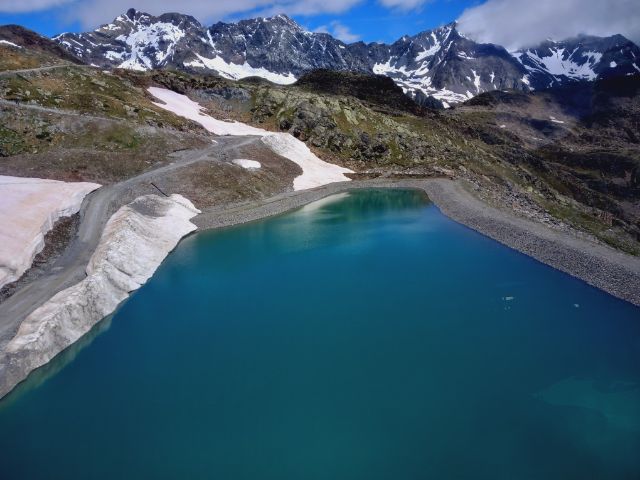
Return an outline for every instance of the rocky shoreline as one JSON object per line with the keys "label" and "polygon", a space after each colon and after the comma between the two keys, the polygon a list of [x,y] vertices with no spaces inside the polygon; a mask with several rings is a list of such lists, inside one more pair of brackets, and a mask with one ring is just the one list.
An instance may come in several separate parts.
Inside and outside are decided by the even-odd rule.
{"label": "rocky shoreline", "polygon": [[640,258],[626,254],[609,247],[564,231],[554,230],[543,224],[515,216],[509,212],[491,207],[476,198],[457,181],[436,178],[416,180],[412,179],[380,179],[335,183],[309,190],[283,194],[263,202],[250,203],[229,207],[207,209],[195,218],[194,222],[200,230],[230,226],[284,213],[330,195],[360,188],[411,188],[422,189],[443,213],[452,219],[528,256],[577,278],[618,298],[640,306]]}

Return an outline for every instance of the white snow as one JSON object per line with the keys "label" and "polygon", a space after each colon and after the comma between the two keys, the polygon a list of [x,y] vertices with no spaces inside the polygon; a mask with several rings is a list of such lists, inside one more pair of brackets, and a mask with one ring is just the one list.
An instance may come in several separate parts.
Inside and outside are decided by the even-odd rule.
{"label": "white snow", "polygon": [[434,44],[434,45],[418,54],[415,59],[417,61],[421,61],[427,58],[431,57],[440,51],[441,47],[440,43],[434,35],[433,38],[435,39]]}
{"label": "white snow", "polygon": [[379,63],[374,64],[372,68],[373,73],[381,75],[388,75],[391,73],[400,73],[408,76],[411,72],[406,70],[406,66],[396,67],[391,65],[393,59],[391,57],[385,64]]}
{"label": "white snow", "polygon": [[253,160],[245,159],[236,159],[232,161],[232,163],[246,169],[260,169],[261,167],[261,163],[257,161]]}
{"label": "white snow", "polygon": [[104,53],[104,57],[110,60],[122,60],[126,58],[128,53],[124,52],[122,52],[108,51]]}
{"label": "white snow", "polygon": [[477,74],[475,70],[471,70],[474,76],[474,80],[473,81],[474,85],[476,88],[476,92],[479,93],[480,93],[481,80],[480,75]]}
{"label": "white snow", "polygon": [[609,66],[611,67],[609,68],[614,68],[618,65],[617,64],[615,61],[611,61]]}
{"label": "white snow", "polygon": [[295,178],[293,184],[294,190],[302,190],[316,187],[331,183],[337,182],[350,181],[350,179],[343,174],[348,173],[353,173],[351,170],[325,162],[312,153],[305,143],[286,133],[271,133],[262,137],[262,142],[269,146],[275,153],[288,159],[299,165],[303,169],[303,174]]}
{"label": "white snow", "polygon": [[[394,58],[390,58],[386,63],[378,63],[373,66],[373,73],[388,76],[399,86],[405,91],[420,91],[437,99],[443,102],[444,107],[449,109],[449,105],[466,101],[474,95],[469,92],[461,93],[446,89],[438,89],[432,86],[432,80],[429,74],[428,62],[424,62],[416,71],[409,70],[403,65],[399,67],[392,65],[398,60]],[[468,78],[469,81],[474,83],[476,91],[479,93],[481,89],[480,82],[480,76],[474,72],[474,79]]]}
{"label": "white snow", "polygon": [[202,56],[196,53],[197,60],[183,63],[186,67],[205,68],[217,71],[222,77],[237,80],[248,77],[257,76],[278,84],[288,85],[296,82],[297,78],[290,72],[285,75],[272,72],[262,67],[257,68],[253,67],[246,62],[242,64],[228,63],[220,56],[216,56],[210,59]]}
{"label": "white snow", "polygon": [[5,40],[0,40],[0,45],[6,45],[18,48],[22,48],[22,47],[12,42]]}
{"label": "white snow", "polygon": [[180,116],[193,120],[200,124],[207,130],[217,135],[264,135],[268,131],[234,121],[224,121],[215,119],[208,115],[201,113],[202,107],[197,103],[185,96],[164,88],[151,87],[147,90],[154,96],[165,103],[153,103],[160,107],[173,112]]}
{"label": "white snow", "polygon": [[551,116],[550,117],[551,122],[559,124],[563,124],[566,122],[556,119],[556,117],[552,116]]}
{"label": "white snow", "polygon": [[40,252],[44,246],[44,236],[53,226],[59,218],[69,216],[78,212],[85,196],[101,186],[94,183],[79,182],[75,183],[32,178],[0,176],[0,287],[19,278],[31,265],[36,254]]}
{"label": "white snow", "polygon": [[[128,45],[131,50],[130,54],[121,54],[123,58],[127,58],[118,66],[122,68],[143,71],[153,68],[153,62],[144,51],[150,47],[155,50],[155,61],[161,65],[170,56],[175,52],[175,48],[178,41],[185,36],[185,32],[178,27],[170,23],[159,22],[149,25],[145,25],[141,23],[136,23],[137,28],[131,32],[128,36],[120,35],[116,39]],[[107,55],[112,52],[107,52],[106,57]]]}
{"label": "white snow", "polygon": [[305,143],[286,133],[275,133],[234,121],[228,122],[215,119],[208,115],[201,113],[202,107],[184,95],[166,89],[155,87],[149,87],[148,92],[165,103],[153,103],[182,117],[196,121],[209,131],[217,135],[254,135],[261,136],[262,142],[271,148],[275,153],[292,161],[300,166],[303,173],[294,179],[293,190],[301,190],[320,186],[335,182],[350,181],[344,174],[353,172],[349,169],[325,162],[312,153]]}
{"label": "white snow", "polygon": [[475,57],[472,56],[463,51],[459,52],[458,53],[458,57],[465,60],[475,60]]}

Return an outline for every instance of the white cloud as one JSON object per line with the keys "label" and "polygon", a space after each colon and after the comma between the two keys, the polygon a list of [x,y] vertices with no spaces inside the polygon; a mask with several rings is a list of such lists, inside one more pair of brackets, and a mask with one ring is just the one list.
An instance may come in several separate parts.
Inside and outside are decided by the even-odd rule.
{"label": "white cloud", "polygon": [[379,3],[386,7],[398,9],[403,11],[407,11],[415,9],[421,6],[431,0],[379,0]]}
{"label": "white cloud", "polygon": [[250,14],[255,17],[254,12],[258,11],[260,15],[269,15],[277,13],[286,13],[291,15],[339,14],[366,0],[222,0],[218,1],[200,0],[184,0],[178,3],[173,0],[10,0],[0,0],[0,12],[12,13],[41,11],[64,5],[69,7],[64,14],[69,21],[78,20],[86,28],[93,28],[101,24],[107,23],[133,6],[138,10],[154,15],[176,11],[193,16],[203,22],[211,22],[236,14]]}
{"label": "white cloud", "polygon": [[360,35],[352,33],[348,27],[337,22],[333,25],[333,36],[346,43],[351,43],[355,42],[360,39]]}
{"label": "white cloud", "polygon": [[334,37],[346,43],[352,43],[357,41],[360,39],[360,35],[351,32],[349,28],[338,21],[333,21],[328,25],[322,25],[316,28],[314,31],[320,33],[329,33]]}
{"label": "white cloud", "polygon": [[44,10],[73,2],[75,0],[22,0],[18,1],[14,0],[0,0],[0,12],[13,13],[31,12]]}
{"label": "white cloud", "polygon": [[602,36],[619,33],[636,42],[640,41],[640,0],[489,0],[482,4],[465,10],[458,21],[460,31],[479,41],[499,44],[511,49],[535,44],[547,38],[562,39],[574,36],[581,33]]}
{"label": "white cloud", "polygon": [[[290,15],[311,15],[327,13],[337,14],[345,12],[356,5],[361,3],[366,0],[278,0],[274,1],[268,1],[266,6],[258,13],[263,16],[267,16],[279,13],[284,13]],[[243,13],[248,10],[242,10]]]}
{"label": "white cloud", "polygon": [[277,13],[286,13],[292,15],[339,14],[366,0],[220,0],[216,1],[202,0],[183,0],[177,3],[173,0],[8,0],[0,0],[0,12],[21,12],[38,11],[67,4],[66,10],[63,14],[68,21],[79,21],[85,29],[94,28],[101,24],[107,23],[128,10],[132,5],[138,10],[154,15],[170,12],[176,12],[188,14],[207,24],[233,15],[255,17],[257,11],[259,15],[269,15]]}

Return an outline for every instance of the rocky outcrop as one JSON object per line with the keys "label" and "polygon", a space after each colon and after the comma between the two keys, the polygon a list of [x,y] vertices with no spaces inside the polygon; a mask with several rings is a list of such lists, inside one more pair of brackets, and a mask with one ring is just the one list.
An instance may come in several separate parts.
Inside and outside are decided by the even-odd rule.
{"label": "rocky outcrop", "polygon": [[0,231],[0,287],[16,280],[31,266],[34,258],[44,247],[44,236],[54,225],[58,219],[70,216],[78,212],[85,196],[101,186],[99,184],[83,182],[65,182],[46,179],[0,176],[0,223],[3,227]]}
{"label": "rocky outcrop", "polygon": [[173,195],[167,198],[154,195],[146,195],[138,198],[131,203],[121,208],[109,219],[97,248],[86,267],[87,277],[77,284],[60,292],[34,311],[24,320],[15,336],[0,354],[0,398],[8,393],[32,371],[48,362],[87,333],[100,320],[113,312],[120,303],[149,279],[169,252],[175,247],[181,238],[198,228],[189,220],[199,213],[190,201],[179,195]]}

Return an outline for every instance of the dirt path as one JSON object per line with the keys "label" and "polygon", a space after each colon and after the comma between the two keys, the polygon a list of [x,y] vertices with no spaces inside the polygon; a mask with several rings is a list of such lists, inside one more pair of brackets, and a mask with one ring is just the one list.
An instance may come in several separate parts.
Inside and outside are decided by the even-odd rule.
{"label": "dirt path", "polygon": [[27,69],[12,70],[8,70],[0,71],[0,76],[8,76],[18,74],[25,74],[37,72],[47,71],[55,69],[67,67],[80,68],[91,68],[93,69],[98,68],[89,65],[85,65],[75,64],[70,63],[68,64],[59,64],[47,66],[38,67]]}

